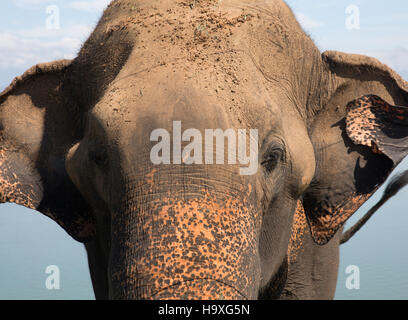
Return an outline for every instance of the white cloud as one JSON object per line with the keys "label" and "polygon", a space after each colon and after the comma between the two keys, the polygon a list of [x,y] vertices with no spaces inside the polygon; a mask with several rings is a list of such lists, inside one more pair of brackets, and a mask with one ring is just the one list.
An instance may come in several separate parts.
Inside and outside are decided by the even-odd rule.
{"label": "white cloud", "polygon": [[14,5],[21,8],[26,8],[38,6],[58,5],[62,8],[74,9],[80,11],[96,13],[103,11],[112,0],[92,0],[72,1],[63,0],[65,1],[59,0],[13,0]]}
{"label": "white cloud", "polygon": [[44,27],[28,30],[19,30],[11,32],[0,32],[0,69],[15,68],[27,68],[37,63],[50,61],[58,59],[71,58],[75,57],[82,44],[89,35],[92,30],[92,26],[80,25],[73,25],[66,28],[62,28],[58,30],[49,30]]}
{"label": "white cloud", "polygon": [[92,30],[92,27],[88,25],[75,24],[65,28],[55,29],[49,29],[45,27],[40,27],[32,29],[25,29],[14,31],[13,33],[23,38],[44,38],[59,37],[57,38],[66,37],[71,37],[85,40],[90,34]]}
{"label": "white cloud", "polygon": [[77,39],[69,37],[63,37],[57,40],[49,41],[43,41],[35,39],[20,38],[12,34],[5,32],[0,32],[0,69],[15,68],[27,68],[37,63],[51,61],[57,59],[72,58],[81,46],[81,41]]}
{"label": "white cloud", "polygon": [[[27,68],[37,63],[42,62],[51,61],[56,59],[71,58],[75,57],[81,45],[88,37],[93,30],[93,26],[82,24],[69,24],[63,20],[60,29],[47,29],[45,21],[36,28],[26,29],[12,29],[0,31],[0,69],[5,70],[11,68]],[[49,5],[56,5],[65,10],[78,10],[90,13],[97,13],[102,11],[110,2],[110,0],[85,0],[81,1],[53,0],[12,0],[13,4],[21,8],[30,9],[37,7],[44,8]]]}
{"label": "white cloud", "polygon": [[112,0],[91,0],[87,1],[74,1],[70,3],[64,4],[64,7],[88,12],[100,12],[104,10],[111,1]]}
{"label": "white cloud", "polygon": [[58,3],[61,0],[12,0],[13,4],[18,7],[23,8],[42,5],[49,5]]}
{"label": "white cloud", "polygon": [[295,15],[298,21],[305,30],[308,30],[321,27],[322,25],[323,27],[323,22],[318,21],[311,18],[302,13],[298,12],[299,13],[295,13]]}

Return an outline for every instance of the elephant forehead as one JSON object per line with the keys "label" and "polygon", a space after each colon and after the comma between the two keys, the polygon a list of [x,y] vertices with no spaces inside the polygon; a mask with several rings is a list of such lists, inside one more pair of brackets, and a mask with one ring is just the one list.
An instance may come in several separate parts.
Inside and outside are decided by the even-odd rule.
{"label": "elephant forehead", "polygon": [[[161,17],[173,14],[179,14],[179,20],[183,20],[191,23],[195,21],[191,18],[202,18],[210,12],[215,12],[226,17],[235,17],[240,15],[243,10],[253,13],[282,14],[287,14],[291,11],[286,4],[281,0],[213,0],[196,0],[191,2],[182,0],[153,0],[149,1],[133,0],[130,7],[129,0],[116,0],[111,3],[104,13],[102,21],[103,25],[112,25],[112,21],[118,21],[125,22],[127,26],[135,23],[144,22],[145,27],[162,27],[162,25],[155,23],[148,25],[148,23],[152,21],[145,19],[154,17],[153,22],[160,22]],[[125,26],[122,22],[121,26]]]}
{"label": "elephant forehead", "polygon": [[162,128],[171,132],[173,121],[181,121],[183,130],[191,128],[200,130],[203,134],[205,129],[257,129],[260,135],[272,126],[276,130],[280,130],[280,120],[282,105],[274,99],[254,70],[242,73],[233,80],[234,76],[220,71],[220,73],[205,71],[199,73],[193,78],[187,70],[180,70],[177,66],[167,65],[141,75],[135,75],[131,74],[127,77],[118,76],[118,81],[114,81],[106,91],[103,97],[91,112],[92,116],[106,124],[106,129],[117,137],[119,131],[127,139],[130,135],[149,134],[156,129]]}
{"label": "elephant forehead", "polygon": [[[261,52],[272,50],[265,39],[271,38],[271,33],[277,33],[279,39],[283,37],[279,30],[285,26],[279,24],[278,20],[284,20],[285,10],[279,7],[285,7],[281,1],[195,1],[192,7],[184,1],[161,1],[156,5],[136,2],[132,10],[124,10],[121,1],[116,1],[107,11],[94,33],[93,38],[100,38],[100,48],[92,48],[91,50],[103,49],[110,42],[119,42],[123,32],[129,33],[134,41],[133,49],[126,66],[117,78],[126,81],[130,76],[141,75],[147,72],[158,72],[163,66],[171,65],[173,69],[181,69],[185,71],[187,79],[204,74],[228,74],[225,85],[227,90],[244,80],[238,76],[248,73],[244,64],[256,62],[257,68],[264,69],[263,63],[259,61]],[[272,11],[275,15],[275,19],[270,19]],[[283,61],[278,61],[281,69]],[[255,51],[254,46],[262,47]],[[280,44],[272,47],[279,48]],[[242,60],[246,54],[246,61]]]}
{"label": "elephant forehead", "polygon": [[[179,97],[184,95],[184,99],[194,91],[202,91],[196,100],[201,104],[212,104],[212,113],[231,111],[229,117],[236,125],[259,126],[256,122],[262,118],[256,113],[263,114],[271,109],[264,108],[268,93],[265,84],[266,69],[270,67],[264,64],[259,53],[272,50],[261,39],[271,38],[266,32],[277,32],[282,29],[276,25],[290,11],[282,1],[227,1],[194,1],[193,7],[184,1],[134,1],[130,10],[122,1],[116,1],[111,4],[92,36],[101,46],[90,50],[101,50],[110,42],[120,42],[122,33],[131,34],[134,42],[132,51],[125,64],[105,92],[102,103],[97,104],[103,108],[111,108],[107,111],[111,118],[130,123],[129,115],[142,114],[142,108],[149,108],[162,114],[174,112],[174,105],[168,97],[176,92]],[[150,103],[160,96],[163,102]],[[263,26],[261,35],[258,26],[260,22]],[[167,109],[160,104],[168,102]],[[271,12],[275,15],[276,19],[271,20]],[[276,26],[271,29],[266,29],[270,24]],[[282,58],[278,64],[282,70]],[[210,111],[205,109],[198,112]],[[263,48],[258,50],[255,46]],[[192,89],[189,94],[188,88]]]}

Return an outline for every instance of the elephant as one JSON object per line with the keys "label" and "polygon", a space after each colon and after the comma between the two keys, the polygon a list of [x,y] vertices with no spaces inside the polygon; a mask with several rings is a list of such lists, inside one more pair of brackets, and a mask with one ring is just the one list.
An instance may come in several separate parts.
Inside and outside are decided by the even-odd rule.
{"label": "elephant", "polygon": [[[11,202],[34,209],[54,220],[74,239],[85,244],[96,299],[269,299],[277,297],[284,285],[289,246],[295,244],[297,228],[308,226],[313,243],[328,246],[347,220],[379,187],[408,152],[408,84],[389,67],[370,57],[333,51],[320,52],[309,36],[305,34],[289,7],[282,0],[151,0],[115,0],[107,7],[96,27],[75,58],[36,65],[14,80],[0,95],[0,202]],[[297,221],[295,213],[303,210],[305,219]],[[292,247],[293,259],[298,253]]]}
{"label": "elephant", "polygon": [[345,232],[340,228],[328,244],[322,246],[315,243],[310,235],[308,226],[295,221],[305,221],[304,210],[297,210],[295,214],[291,240],[288,250],[288,260],[286,266],[284,282],[279,292],[275,297],[284,300],[292,299],[311,300],[330,300],[334,298],[339,270],[339,250],[341,245],[349,241],[380,208],[408,184],[408,169],[391,178],[384,190],[382,197],[369,209],[367,213]]}
{"label": "elephant", "polygon": [[280,286],[275,288],[273,298],[281,300],[332,300],[335,295],[338,275],[340,252],[340,243],[343,232],[343,227],[340,228],[328,243],[321,245],[316,243],[311,235],[304,211],[300,202],[298,208],[295,213],[290,242],[287,254],[287,261],[281,269]]}

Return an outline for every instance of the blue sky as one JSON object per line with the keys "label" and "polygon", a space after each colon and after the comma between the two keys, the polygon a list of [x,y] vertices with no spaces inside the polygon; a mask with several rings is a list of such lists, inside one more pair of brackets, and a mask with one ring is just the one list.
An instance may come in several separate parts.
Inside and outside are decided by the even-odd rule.
{"label": "blue sky", "polygon": [[[398,0],[385,1],[361,0],[354,1],[334,0],[315,1],[305,0],[290,0],[286,2],[293,8],[304,28],[312,37],[321,50],[338,50],[353,53],[366,54],[377,58],[393,68],[408,81],[408,1]],[[349,16],[345,10],[352,5],[356,6],[359,10],[360,16],[360,29],[349,30],[346,26],[346,21]]]}
{"label": "blue sky", "polygon": [[[74,57],[81,44],[87,37],[97,22],[104,8],[110,0],[9,0],[0,2],[0,91],[15,77],[36,63],[57,59]],[[331,49],[371,55],[390,65],[406,79],[408,78],[408,1],[404,0],[381,1],[367,0],[287,0],[305,29],[312,37],[321,50]],[[360,30],[347,30],[345,23],[347,18],[346,9],[351,5],[357,6],[360,12]],[[48,17],[47,8],[54,5],[58,7],[60,14],[60,28],[56,30],[47,29],[46,25]]]}
{"label": "blue sky", "polygon": [[[15,77],[34,64],[64,58],[73,58],[78,51],[82,42],[85,41],[100,17],[103,10],[110,0],[75,1],[63,0],[9,0],[0,2],[0,91]],[[51,6],[57,6],[60,16],[60,29],[47,29],[47,22],[51,14],[46,11]]]}

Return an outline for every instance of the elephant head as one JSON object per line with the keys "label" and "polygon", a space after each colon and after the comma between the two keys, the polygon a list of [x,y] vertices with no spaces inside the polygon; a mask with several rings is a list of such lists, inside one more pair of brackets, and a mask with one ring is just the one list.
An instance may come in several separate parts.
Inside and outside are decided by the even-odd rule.
{"label": "elephant head", "polygon": [[335,52],[320,53],[312,41],[302,30],[289,8],[281,1],[196,1],[195,7],[177,0],[131,1],[112,1],[76,59],[36,66],[14,81],[0,96],[1,146],[0,177],[2,202],[13,202],[38,210],[56,221],[75,239],[87,243],[92,278],[97,297],[149,299],[206,298],[242,299],[271,296],[287,253],[294,214],[299,200],[305,211],[313,239],[320,244],[326,243],[360,205],[366,201],[407,153],[407,124],[408,86],[395,72],[372,58]]}

